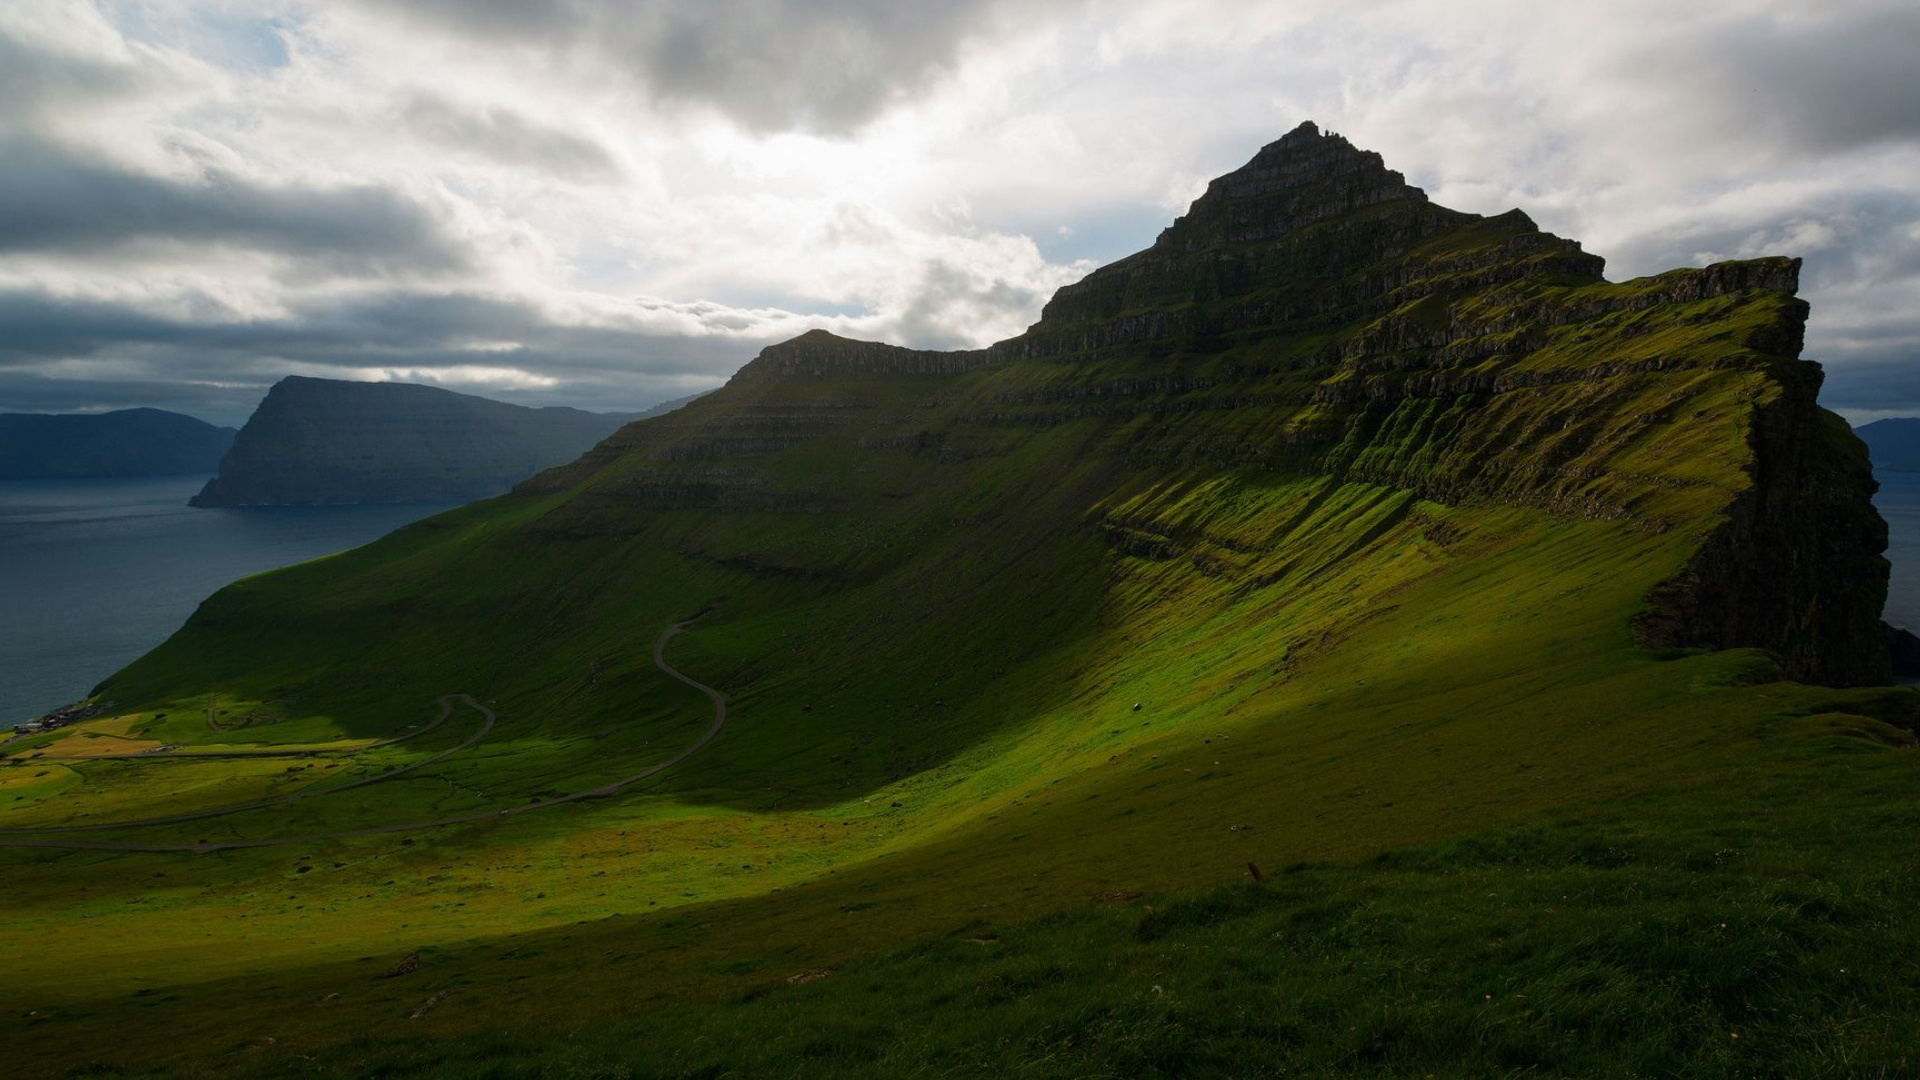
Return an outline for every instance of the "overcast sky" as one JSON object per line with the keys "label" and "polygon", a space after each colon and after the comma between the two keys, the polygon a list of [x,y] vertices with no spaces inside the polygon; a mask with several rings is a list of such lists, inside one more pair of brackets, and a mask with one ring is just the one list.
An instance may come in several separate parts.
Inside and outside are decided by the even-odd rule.
{"label": "overcast sky", "polygon": [[0,411],[58,411],[154,405],[236,425],[284,374],[421,381],[525,403],[628,410],[717,385],[765,344],[815,327],[924,347],[978,346],[1022,331],[1055,288],[1150,242],[1203,186],[1306,118],[1376,151],[1441,204],[1487,214],[1515,207],[1608,259],[1612,279],[1774,252],[1806,257],[1803,292],[1815,306],[1806,355],[1829,366],[1823,401],[1855,418],[1920,412],[1920,10],[1913,2],[1591,4],[1206,0],[408,0],[241,2],[12,0],[0,6]]}

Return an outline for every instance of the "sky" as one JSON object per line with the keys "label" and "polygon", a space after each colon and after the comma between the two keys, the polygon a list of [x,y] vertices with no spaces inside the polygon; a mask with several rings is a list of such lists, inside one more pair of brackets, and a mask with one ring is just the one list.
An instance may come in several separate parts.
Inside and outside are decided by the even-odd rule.
{"label": "sky", "polygon": [[284,375],[423,382],[525,404],[630,410],[717,386],[762,347],[812,328],[925,348],[974,347],[1020,333],[1057,287],[1150,242],[1215,177],[1306,119],[1375,151],[1443,206],[1491,215],[1514,207],[1607,259],[1612,280],[1762,253],[1804,256],[1802,294],[1814,305],[1806,355],[1828,367],[1822,401],[1856,421],[1920,411],[1920,10],[1911,0],[1599,4],[1210,0],[264,0],[11,0],[0,7],[0,411],[89,411],[154,405],[233,425]]}

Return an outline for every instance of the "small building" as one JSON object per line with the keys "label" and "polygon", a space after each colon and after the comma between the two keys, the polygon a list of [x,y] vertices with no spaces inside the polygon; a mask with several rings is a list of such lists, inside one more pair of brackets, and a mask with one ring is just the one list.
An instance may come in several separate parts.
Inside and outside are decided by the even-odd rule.
{"label": "small building", "polygon": [[14,725],[13,730],[16,735],[28,735],[38,733],[44,728],[40,721],[31,722]]}

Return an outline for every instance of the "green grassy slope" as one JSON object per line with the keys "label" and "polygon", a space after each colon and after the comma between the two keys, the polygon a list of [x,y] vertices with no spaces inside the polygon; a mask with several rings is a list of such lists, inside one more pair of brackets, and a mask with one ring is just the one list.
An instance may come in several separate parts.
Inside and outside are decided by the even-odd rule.
{"label": "green grassy slope", "polygon": [[[315,759],[58,761],[20,756],[0,770],[1,1036],[21,1070],[429,1075],[1493,1075],[1899,1075],[1919,985],[1897,959],[1913,943],[1914,693],[1794,682],[1871,683],[1886,667],[1874,622],[1885,577],[1860,449],[1817,408],[1784,259],[1605,284],[1593,259],[1514,214],[1485,220],[1431,206],[1372,158],[1317,132],[1291,135],[1215,188],[1153,248],[1062,292],[1032,333],[975,354],[889,352],[817,335],[766,352],[721,392],[628,428],[570,467],[341,556],[241,582],[210,599],[178,635],[102,687],[151,737],[186,748],[392,737],[430,721],[440,694],[472,692],[500,716],[477,745],[387,781],[213,819],[79,833],[45,832],[319,790],[423,760],[476,732],[471,710],[407,742]],[[328,834],[548,802],[632,774],[692,741],[711,719],[706,700],[650,663],[661,630],[693,616],[671,662],[730,697],[729,726],[702,754],[619,797],[418,832],[326,840]],[[3,846],[60,837],[107,845],[316,838],[208,854]],[[380,977],[416,949],[418,972]]]}

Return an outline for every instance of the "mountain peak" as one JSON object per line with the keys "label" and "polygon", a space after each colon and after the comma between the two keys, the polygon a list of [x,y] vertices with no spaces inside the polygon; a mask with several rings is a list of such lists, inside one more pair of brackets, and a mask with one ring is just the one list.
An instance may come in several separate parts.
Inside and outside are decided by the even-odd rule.
{"label": "mountain peak", "polygon": [[750,382],[762,379],[799,376],[822,377],[854,375],[951,375],[986,364],[989,354],[984,350],[951,352],[910,349],[885,343],[846,338],[817,327],[793,338],[769,346],[734,375],[734,382]]}
{"label": "mountain peak", "polygon": [[1270,240],[1321,221],[1383,203],[1403,202],[1427,204],[1424,191],[1406,183],[1403,174],[1387,168],[1379,153],[1359,149],[1339,134],[1325,133],[1310,120],[1264,147],[1243,167],[1215,179],[1184,215],[1163,231],[1156,243],[1193,251],[1222,242],[1253,242]]}
{"label": "mountain peak", "polygon": [[1091,342],[1133,345],[1148,338],[1216,338],[1307,320],[1355,320],[1378,315],[1434,291],[1527,278],[1568,282],[1600,282],[1604,261],[1573,242],[1544,232],[1519,210],[1489,218],[1436,205],[1378,155],[1308,121],[1260,149],[1246,164],[1213,180],[1202,195],[1144,251],[1104,266],[1057,292],[1027,336],[995,348],[1013,357],[1086,353]]}
{"label": "mountain peak", "polygon": [[1317,139],[1321,137],[1321,131],[1315,121],[1305,120],[1272,145],[1278,145],[1290,140],[1299,141],[1308,141]]}

